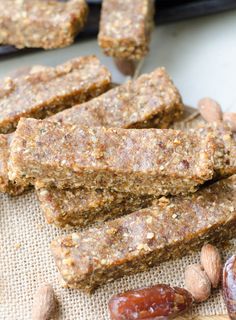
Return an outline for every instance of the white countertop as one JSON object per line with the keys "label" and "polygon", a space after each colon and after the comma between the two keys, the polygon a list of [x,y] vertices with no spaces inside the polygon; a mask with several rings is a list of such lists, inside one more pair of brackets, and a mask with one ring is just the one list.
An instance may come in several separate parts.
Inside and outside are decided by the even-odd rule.
{"label": "white countertop", "polygon": [[[148,72],[159,66],[165,66],[181,92],[185,103],[189,105],[196,106],[197,101],[204,96],[209,96],[220,102],[224,110],[236,111],[236,11],[233,11],[219,14],[156,27],[152,39],[151,50],[143,65],[142,72]],[[96,39],[77,43],[70,47],[51,51],[43,51],[11,58],[0,61],[0,79],[11,71],[19,67],[36,64],[56,65],[76,56],[95,54],[106,64],[113,74],[113,80],[121,83],[124,79],[115,68],[111,59],[103,55],[97,44]]]}

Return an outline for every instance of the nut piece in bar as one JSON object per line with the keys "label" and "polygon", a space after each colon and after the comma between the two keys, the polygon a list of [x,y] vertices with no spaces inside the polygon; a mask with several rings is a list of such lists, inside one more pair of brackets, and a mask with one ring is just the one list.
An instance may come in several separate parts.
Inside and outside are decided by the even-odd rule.
{"label": "nut piece in bar", "polygon": [[149,50],[149,43],[153,22],[154,6],[152,0],[125,0],[127,1],[119,0],[104,0],[102,4],[102,8],[98,41],[105,54],[114,57],[121,59],[135,60],[139,60],[147,54]]}
{"label": "nut piece in bar", "polygon": [[180,257],[200,247],[205,242],[218,243],[234,237],[236,221],[236,176],[231,177],[220,181],[193,194],[172,198],[165,202],[156,203],[154,207],[147,208],[82,232],[61,237],[53,241],[51,247],[57,266],[65,283],[68,287],[91,291],[101,285],[126,275],[133,274],[147,270],[151,267],[169,259]]}
{"label": "nut piece in bar", "polygon": [[[62,190],[55,188],[41,188],[36,191],[40,202],[41,208],[44,213],[48,223],[54,223],[57,227],[74,226],[78,226],[83,227],[94,222],[101,221],[117,217],[152,205],[152,201],[156,199],[156,195],[140,196],[133,193],[117,192],[105,189],[89,190],[83,188]],[[212,138],[218,141],[218,148],[223,150],[216,152],[214,158],[216,170],[216,178],[218,177],[231,175],[236,172],[235,156],[236,142],[233,138],[231,130],[225,125],[220,126],[215,124],[207,125],[196,130],[192,130],[192,134],[198,135],[205,138],[207,134],[212,134]]]}
{"label": "nut piece in bar", "polygon": [[[85,103],[73,107],[58,113],[50,118],[52,120],[79,125],[112,127],[135,128],[157,127],[162,128],[168,127],[171,123],[180,118],[184,108],[181,97],[177,89],[174,85],[164,68],[158,68],[151,73],[142,75],[136,80],[130,81],[109,91],[104,94]],[[7,177],[8,173],[0,167],[0,176]],[[0,192],[9,192],[7,189],[0,184]],[[4,158],[0,158],[0,161],[7,161],[7,153],[3,154]],[[104,81],[106,81],[107,75],[104,71]],[[8,186],[11,186],[10,181]]]}
{"label": "nut piece in bar", "polygon": [[183,113],[184,107],[180,94],[164,68],[156,68],[152,73],[142,75],[137,79],[126,83],[110,90],[104,94],[81,105],[75,106],[56,115],[51,118],[53,120],[80,125],[85,125],[89,127],[96,126],[131,128],[147,128],[151,127],[168,128],[170,124],[179,119]]}
{"label": "nut piece in bar", "polygon": [[12,45],[18,48],[40,48],[49,49],[63,47],[67,46],[73,43],[75,37],[85,24],[88,12],[88,7],[85,0],[70,0],[64,3],[57,0],[42,1],[42,0],[7,0],[3,1],[0,1],[0,44]]}
{"label": "nut piece in bar", "polygon": [[91,128],[59,123],[45,120],[21,119],[18,126],[11,144],[11,150],[9,162],[9,179],[25,185],[31,183],[41,187],[76,188],[85,186],[89,189],[105,188],[121,192],[132,192],[138,195],[151,194],[159,195],[187,193],[196,191],[197,187],[214,176],[214,154],[216,146],[213,139],[207,137],[203,138],[177,130],[167,129],[142,129],[144,130],[96,127]]}
{"label": "nut piece in bar", "polygon": [[50,67],[37,66],[31,69],[28,74],[15,78],[6,78],[0,84],[0,133],[9,133],[15,129],[20,118],[23,117],[44,118],[56,113],[75,104],[84,102],[93,97],[97,96],[110,88],[111,76],[109,72],[100,62],[95,56],[86,56],[84,57],[76,58],[54,68]]}

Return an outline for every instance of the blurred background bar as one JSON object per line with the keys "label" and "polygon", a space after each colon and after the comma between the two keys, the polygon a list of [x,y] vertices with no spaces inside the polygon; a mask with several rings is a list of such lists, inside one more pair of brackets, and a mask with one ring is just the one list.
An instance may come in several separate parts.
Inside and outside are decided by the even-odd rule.
{"label": "blurred background bar", "polygon": [[[236,9],[236,0],[155,0],[156,9],[155,20],[156,25],[160,25],[163,24],[201,16],[222,12],[227,10]],[[77,37],[76,41],[96,36],[98,31],[101,3],[103,1],[97,0],[88,0],[88,2],[90,9],[88,20],[83,31]],[[12,55],[21,54],[25,54],[39,49],[27,49],[19,50],[11,46],[0,46],[0,59],[6,58]]]}

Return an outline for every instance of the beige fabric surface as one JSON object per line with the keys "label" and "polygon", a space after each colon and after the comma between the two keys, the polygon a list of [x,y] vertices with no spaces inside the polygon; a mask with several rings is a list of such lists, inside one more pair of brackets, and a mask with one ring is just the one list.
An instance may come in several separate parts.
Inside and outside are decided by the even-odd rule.
{"label": "beige fabric surface", "polygon": [[[152,269],[148,272],[143,273],[121,279],[100,288],[91,296],[85,294],[75,290],[70,290],[61,288],[59,283],[57,271],[53,260],[51,256],[49,246],[52,239],[67,232],[46,224],[40,209],[33,190],[23,195],[13,198],[0,194],[0,242],[1,246],[0,251],[0,319],[9,320],[26,320],[31,319],[31,309],[34,293],[37,288],[44,283],[52,283],[60,303],[60,319],[67,320],[105,320],[109,319],[107,307],[107,303],[111,295],[131,289],[162,283],[183,286],[183,276],[185,267],[189,264],[199,262],[199,253],[195,253],[187,256],[179,260],[164,263]],[[203,314],[221,314],[226,312],[220,290],[213,290],[211,298],[206,302],[195,306],[192,312]],[[223,250],[224,259],[235,251],[236,242],[232,241],[230,246]],[[189,122],[183,126],[191,126]]]}

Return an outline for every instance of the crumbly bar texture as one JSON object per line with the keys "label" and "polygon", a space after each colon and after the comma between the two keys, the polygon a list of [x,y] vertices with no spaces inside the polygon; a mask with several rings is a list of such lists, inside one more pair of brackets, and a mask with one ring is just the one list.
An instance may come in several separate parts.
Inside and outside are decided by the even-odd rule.
{"label": "crumbly bar texture", "polygon": [[9,149],[10,142],[12,138],[12,134],[0,134],[0,192],[7,193],[11,195],[17,195],[22,193],[26,188],[26,187],[9,180],[8,173],[8,163],[10,148]]}
{"label": "crumbly bar texture", "polygon": [[86,56],[84,57],[76,58],[54,68],[50,67],[37,66],[31,69],[28,74],[15,78],[5,78],[5,80],[0,82],[0,133],[9,133],[15,129],[20,118],[23,117],[44,118],[76,104],[84,102],[99,95],[110,88],[111,78],[110,73],[100,62],[95,56]]}
{"label": "crumbly bar texture", "polygon": [[151,195],[139,196],[129,193],[122,193],[104,189],[89,190],[84,188],[72,189],[67,189],[63,190],[55,188],[41,188],[36,191],[40,204],[42,210],[48,223],[53,224],[61,228],[75,226],[84,227],[88,225],[99,221],[103,221],[129,213],[145,207],[150,206],[155,196]]}
{"label": "crumbly bar texture", "polygon": [[58,268],[66,286],[91,292],[99,286],[112,281],[125,275],[129,275],[148,270],[149,268],[166,260],[180,257],[198,248],[205,242],[209,242],[218,244],[235,236],[236,218],[236,176],[222,180],[193,194],[169,199],[163,197],[156,202],[155,206],[138,211],[123,217],[103,224],[80,233],[76,233],[58,238],[52,242],[51,248]]}
{"label": "crumbly bar texture", "polygon": [[216,140],[218,148],[217,149],[214,156],[215,167],[215,171],[216,177],[223,176],[229,176],[235,174],[236,166],[236,136],[231,129],[226,123],[222,122],[215,122],[207,123],[200,115],[196,115],[196,111],[191,107],[185,107],[184,113],[182,115],[181,120],[174,123],[171,128],[188,132],[198,132],[199,135],[203,137],[210,134]]}
{"label": "crumbly bar texture", "polygon": [[49,49],[63,47],[67,46],[73,43],[75,37],[85,24],[88,12],[88,7],[85,0],[70,0],[64,3],[57,0],[50,0],[46,1],[38,0],[5,0],[0,2],[0,44],[13,45],[18,48],[40,48]]}
{"label": "crumbly bar texture", "polygon": [[[141,197],[131,193],[117,192],[103,189],[93,190],[87,190],[83,188],[76,189],[60,190],[56,188],[42,188],[37,191],[42,211],[44,212],[47,222],[52,223],[59,227],[74,226],[79,226],[83,227],[89,224],[99,221],[114,218],[137,210],[151,205],[152,201],[157,198],[155,195],[143,196]],[[217,139],[218,148],[220,151],[216,150],[214,157],[215,169],[215,178],[232,175],[236,172],[235,158],[236,142],[233,138],[230,130],[226,125],[213,124],[200,127],[196,130],[191,130],[193,135],[198,135],[201,137],[206,137],[208,133],[213,139]]]}
{"label": "crumbly bar texture", "polygon": [[199,136],[204,138],[207,136],[211,136],[212,139],[216,140],[216,146],[214,154],[215,177],[224,177],[236,174],[236,140],[230,128],[227,124],[221,123],[209,123],[211,124],[201,125],[194,129],[189,130],[190,134],[191,133],[197,132]]}
{"label": "crumbly bar texture", "polygon": [[[85,125],[89,127],[96,126],[134,128],[147,128],[152,127],[165,128],[175,121],[180,118],[184,108],[180,94],[164,68],[158,68],[151,73],[142,75],[136,80],[130,81],[120,86],[117,86],[102,95],[87,102],[62,111],[50,117],[51,120],[63,123],[67,123],[79,125]],[[6,171],[2,173],[0,168],[0,175],[8,176]],[[28,70],[23,70],[16,75],[21,75]],[[9,180],[9,188],[5,188],[6,193],[12,184]],[[0,161],[6,161],[6,153],[3,160],[1,157]],[[106,80],[106,74],[104,76]],[[20,189],[23,190],[22,186]]]}
{"label": "crumbly bar texture", "polygon": [[51,118],[53,120],[69,123],[85,125],[90,127],[97,126],[131,128],[147,128],[151,127],[166,128],[172,123],[180,118],[183,112],[184,108],[180,94],[164,68],[158,68],[151,73],[142,75],[137,79],[126,83],[120,86],[116,87],[100,96],[88,102],[59,113]]}
{"label": "crumbly bar texture", "polygon": [[104,0],[102,4],[102,8],[100,24],[100,29],[98,37],[98,41],[105,54],[113,57],[132,60],[139,60],[147,54],[149,50],[149,46],[150,36],[153,24],[154,6],[154,0]]}
{"label": "crumbly bar texture", "polygon": [[163,195],[170,194],[177,194],[196,191],[197,187],[206,181],[211,179],[214,174],[214,164],[212,160],[214,155],[214,143],[208,137],[202,138],[180,131],[169,129],[130,129],[95,127],[91,128],[54,122],[31,119],[21,119],[11,144],[11,150],[9,164],[9,176],[11,180],[24,184],[34,183],[39,187],[77,188],[85,186],[89,189],[103,188],[123,192],[132,192],[138,195],[147,194]]}
{"label": "crumbly bar texture", "polygon": [[[10,151],[10,142],[12,139],[13,135],[11,134],[0,134],[0,192],[4,193],[8,193],[9,195],[13,195],[15,196],[25,191],[24,187],[13,182],[9,180],[8,175],[8,162]],[[19,68],[11,72],[10,77],[13,78],[18,78],[27,75],[34,67],[30,66],[26,66],[26,67]],[[38,65],[37,67],[42,67]]]}
{"label": "crumbly bar texture", "polygon": [[188,132],[197,132],[203,137],[207,134],[211,133],[217,141],[218,147],[221,151],[220,152],[216,152],[214,157],[215,165],[216,176],[227,176],[235,174],[236,164],[236,136],[228,125],[222,122],[212,123],[207,123],[199,114],[196,109],[186,106],[180,120],[175,122],[171,126],[171,128]]}

